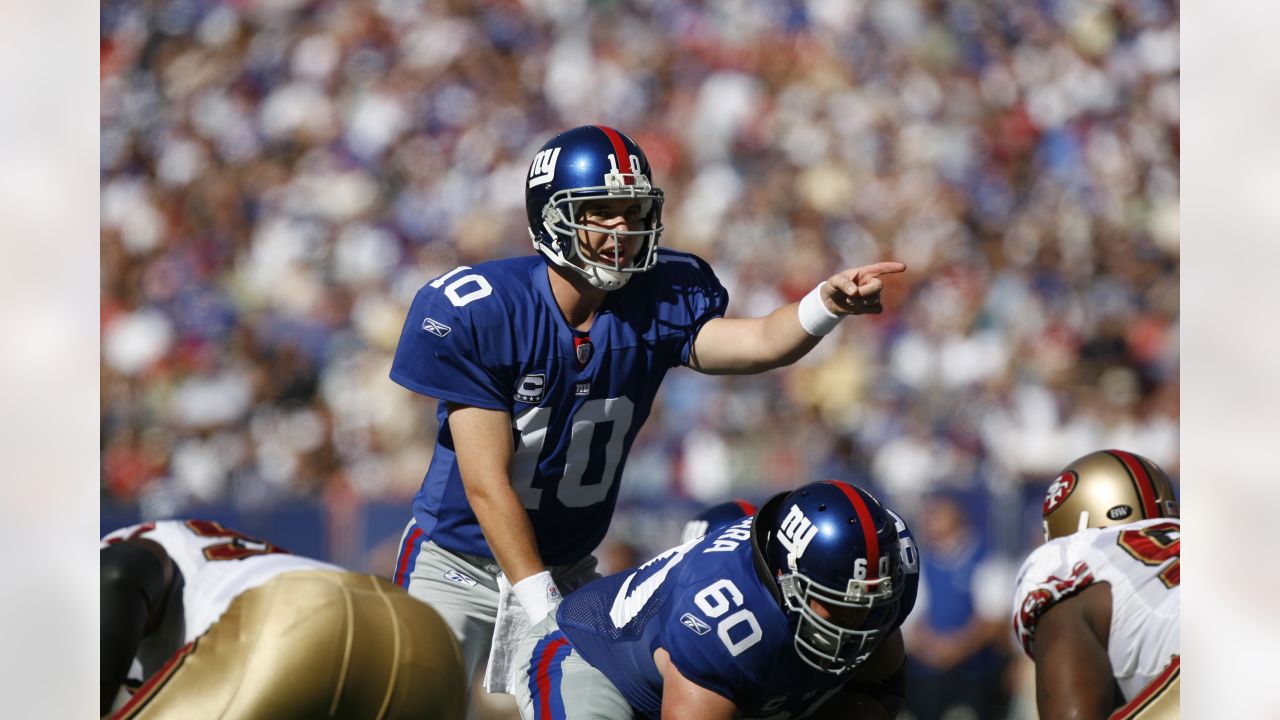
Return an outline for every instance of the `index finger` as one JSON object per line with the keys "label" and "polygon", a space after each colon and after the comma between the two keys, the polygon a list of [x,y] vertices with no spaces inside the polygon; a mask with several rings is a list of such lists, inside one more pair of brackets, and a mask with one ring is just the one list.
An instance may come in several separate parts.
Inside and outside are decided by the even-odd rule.
{"label": "index finger", "polygon": [[882,275],[900,273],[906,271],[906,264],[896,261],[884,261],[857,269],[857,273],[858,277],[868,279],[878,277]]}

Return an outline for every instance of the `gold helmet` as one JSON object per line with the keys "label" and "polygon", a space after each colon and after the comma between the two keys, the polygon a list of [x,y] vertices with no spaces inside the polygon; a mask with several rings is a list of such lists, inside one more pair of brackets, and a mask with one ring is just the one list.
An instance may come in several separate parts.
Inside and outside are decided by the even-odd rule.
{"label": "gold helmet", "polygon": [[1088,454],[1074,461],[1050,484],[1042,508],[1043,521],[1046,541],[1071,534],[1084,529],[1104,527],[1158,517],[1179,517],[1179,510],[1170,479],[1155,463],[1140,455],[1118,450],[1105,450]]}

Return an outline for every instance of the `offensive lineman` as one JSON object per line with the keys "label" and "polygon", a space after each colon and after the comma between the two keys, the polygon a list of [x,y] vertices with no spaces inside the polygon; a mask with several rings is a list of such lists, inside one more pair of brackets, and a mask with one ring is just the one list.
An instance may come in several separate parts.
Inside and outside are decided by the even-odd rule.
{"label": "offensive lineman", "polygon": [[382,578],[345,571],[336,566],[291,554],[270,543],[250,538],[208,520],[148,522],[118,530],[104,537],[101,552],[101,714],[108,714],[135,658],[146,681],[111,718],[204,718],[280,720],[326,718],[437,718],[461,720],[466,695],[458,645],[439,614]]}
{"label": "offensive lineman", "polygon": [[1066,467],[1049,487],[1042,509],[1046,541],[1028,557],[1018,575],[1013,610],[1013,629],[1019,644],[1036,665],[1037,706],[1042,720],[1061,718],[1177,718],[1179,709],[1180,520],[1171,482],[1160,468],[1142,456],[1115,449],[1086,454]]}
{"label": "offensive lineman", "polygon": [[918,560],[909,530],[899,518],[858,487],[832,480],[810,484],[768,500],[756,515],[662,553],[640,567],[597,580],[565,598],[556,612],[534,627],[520,647],[517,675],[526,681],[516,690],[523,720],[658,718],[665,720],[728,720],[732,718],[892,718],[902,702],[905,658],[899,625],[914,607]]}

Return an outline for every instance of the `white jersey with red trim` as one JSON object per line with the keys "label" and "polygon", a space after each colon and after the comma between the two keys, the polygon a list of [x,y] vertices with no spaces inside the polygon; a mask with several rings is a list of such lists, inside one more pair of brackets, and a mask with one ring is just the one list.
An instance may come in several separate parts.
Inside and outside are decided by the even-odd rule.
{"label": "white jersey with red trim", "polygon": [[[343,570],[337,566],[307,558],[295,556],[267,542],[248,537],[212,521],[202,520],[173,520],[148,522],[116,530],[102,539],[103,546],[128,539],[145,538],[160,543],[182,574],[182,644],[189,643],[206,632],[238,595],[283,573],[298,570]],[[180,608],[166,608],[165,615],[170,616]]]}
{"label": "white jersey with red trim", "polygon": [[1126,700],[1131,699],[1163,671],[1180,651],[1180,520],[1171,518],[1159,518],[1105,528],[1092,528],[1049,541],[1030,554],[1017,575],[1013,612],[1013,630],[1024,652],[1033,659],[1033,638],[1037,622],[1050,607],[1096,583],[1110,584],[1112,607],[1108,652],[1113,673]]}

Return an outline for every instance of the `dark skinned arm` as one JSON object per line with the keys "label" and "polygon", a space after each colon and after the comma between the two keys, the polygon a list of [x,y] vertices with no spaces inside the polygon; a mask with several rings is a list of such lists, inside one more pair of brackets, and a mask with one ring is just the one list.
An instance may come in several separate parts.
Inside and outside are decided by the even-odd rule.
{"label": "dark skinned arm", "polygon": [[1104,720],[1120,703],[1121,697],[1113,676],[1107,651],[1111,611],[1111,597],[1109,584],[1100,583],[1055,604],[1047,610],[1037,623],[1033,647],[1036,660],[1036,690],[1038,710],[1041,720]]}
{"label": "dark skinned arm", "polygon": [[162,611],[164,600],[174,580],[174,568],[171,559],[158,543],[143,537],[111,544],[100,551],[100,714],[107,714],[128,672],[143,637],[154,628]]}

